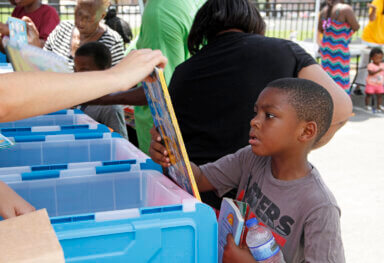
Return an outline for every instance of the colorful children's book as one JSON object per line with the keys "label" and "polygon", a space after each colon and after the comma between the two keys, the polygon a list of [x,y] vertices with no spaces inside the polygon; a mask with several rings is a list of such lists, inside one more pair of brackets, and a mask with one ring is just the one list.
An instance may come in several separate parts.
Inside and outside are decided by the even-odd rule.
{"label": "colorful children's book", "polygon": [[28,44],[21,45],[16,41],[6,37],[2,39],[5,47],[8,58],[9,58],[14,69],[14,71],[22,71],[26,72],[31,71],[38,71],[61,72],[70,72],[67,63],[64,58],[61,57],[56,54]]}
{"label": "colorful children's book", "polygon": [[245,240],[245,223],[248,218],[249,214],[249,206],[247,203],[239,201],[229,198],[223,198],[221,205],[219,217],[218,222],[218,251],[219,263],[221,263],[225,246],[227,242],[226,238],[228,234],[232,234],[235,242],[237,245],[244,244]]}
{"label": "colorful children's book", "polygon": [[9,17],[7,21],[8,26],[9,30],[9,38],[20,46],[28,44],[27,33],[27,29],[26,24],[23,20],[12,17]]}
{"label": "colorful children's book", "polygon": [[174,111],[166,84],[163,72],[159,69],[155,69],[153,74],[154,82],[144,82],[144,89],[156,128],[157,128],[163,140],[169,154],[171,165],[167,170],[167,175],[181,187],[199,200],[200,200],[200,196],[198,190],[192,171],[185,147]]}

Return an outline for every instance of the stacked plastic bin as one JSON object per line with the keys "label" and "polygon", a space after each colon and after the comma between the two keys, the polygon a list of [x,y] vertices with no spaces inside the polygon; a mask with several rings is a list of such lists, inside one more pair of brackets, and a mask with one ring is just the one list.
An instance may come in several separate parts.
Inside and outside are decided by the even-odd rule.
{"label": "stacked plastic bin", "polygon": [[7,149],[0,149],[0,178],[37,209],[46,208],[63,250],[67,262],[217,262],[217,221],[213,211],[177,186],[160,172],[160,167],[152,162],[147,156],[118,134],[109,132],[108,128],[95,122],[81,111],[69,110],[10,123],[0,123],[0,133],[15,141],[15,145]]}

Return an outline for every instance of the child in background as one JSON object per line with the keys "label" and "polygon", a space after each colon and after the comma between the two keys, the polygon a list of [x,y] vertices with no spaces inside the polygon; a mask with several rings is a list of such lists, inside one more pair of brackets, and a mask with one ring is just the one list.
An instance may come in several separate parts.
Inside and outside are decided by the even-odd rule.
{"label": "child in background", "polygon": [[[303,79],[286,78],[270,82],[259,96],[254,108],[255,115],[251,122],[249,145],[233,154],[227,155],[215,162],[198,167],[192,163],[192,169],[200,192],[216,190],[220,196],[237,187],[237,198],[248,203],[254,216],[272,231],[277,242],[281,247],[286,262],[345,262],[344,253],[340,230],[340,210],[333,195],[324,183],[318,171],[307,159],[308,154],[330,127],[333,111],[333,103],[330,94],[322,87],[311,81]],[[237,247],[229,234],[222,262],[255,262],[248,249]],[[152,139],[150,154],[153,160],[166,168],[170,165],[168,155],[156,130],[152,129]]]}
{"label": "child in background", "polygon": [[[110,68],[112,59],[110,50],[105,45],[100,42],[94,41],[96,42],[88,42],[77,49],[74,60],[74,71],[77,72],[91,71],[104,70]],[[106,125],[125,138],[128,139],[123,108],[119,105],[110,105],[106,106],[96,105],[81,105],[81,110],[98,122]]]}
{"label": "child in background", "polygon": [[372,95],[376,94],[377,102],[376,108],[376,112],[380,112],[380,113],[384,112],[384,107],[380,104],[382,104],[382,98],[384,91],[384,63],[382,63],[383,57],[383,52],[380,48],[376,47],[371,50],[369,57],[370,62],[367,67],[368,73],[366,80],[366,87],[365,91],[366,95],[365,102],[366,108],[368,111],[372,111],[371,100]]}
{"label": "child in background", "polygon": [[[25,16],[29,17],[28,21],[32,23],[38,33],[40,41],[39,46],[43,47],[46,40],[51,32],[59,23],[60,19],[57,13],[56,9],[48,5],[42,4],[40,0],[17,0],[19,1],[11,1],[12,5],[13,2],[17,5],[10,16],[21,19]],[[9,34],[8,26],[5,24],[0,22],[0,32],[1,36],[8,36]]]}

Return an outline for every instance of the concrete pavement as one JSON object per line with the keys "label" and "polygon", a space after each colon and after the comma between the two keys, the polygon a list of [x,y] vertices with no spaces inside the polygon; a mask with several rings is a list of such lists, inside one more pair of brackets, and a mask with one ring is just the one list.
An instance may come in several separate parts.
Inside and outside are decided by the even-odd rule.
{"label": "concrete pavement", "polygon": [[324,180],[335,196],[342,211],[341,220],[342,233],[347,263],[374,262],[384,262],[384,146],[384,114],[374,114],[363,109],[363,102],[364,96],[352,96],[355,116],[343,127],[327,145],[311,153],[309,159],[319,170]]}

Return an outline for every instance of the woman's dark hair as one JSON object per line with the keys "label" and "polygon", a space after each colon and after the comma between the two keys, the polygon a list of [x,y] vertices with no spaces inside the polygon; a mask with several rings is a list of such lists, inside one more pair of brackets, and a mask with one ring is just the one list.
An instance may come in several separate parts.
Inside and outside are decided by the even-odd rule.
{"label": "woman's dark hair", "polygon": [[384,54],[382,50],[380,49],[382,48],[376,47],[375,47],[371,49],[369,56],[369,61],[371,61],[374,55],[379,54]]}
{"label": "woman's dark hair", "polygon": [[108,47],[106,47],[103,43],[96,41],[92,42],[89,42],[84,44],[77,49],[75,53],[75,56],[80,56],[91,57],[93,58],[95,63],[99,70],[102,70],[110,68],[112,63],[111,53]]}
{"label": "woman's dark hair", "polygon": [[117,17],[117,13],[116,9],[112,8],[110,8],[107,13],[104,19],[105,19],[105,24],[109,26],[112,29],[119,33],[119,34],[122,38],[125,44],[130,42],[132,40],[133,36],[131,28],[128,22],[121,18]]}
{"label": "woman's dark hair", "polygon": [[195,54],[200,50],[202,46],[208,43],[218,35],[222,31],[230,29],[236,29],[241,30],[246,33],[260,34],[264,34],[266,25],[255,5],[248,0],[208,0],[199,10],[196,15],[188,38],[188,48],[191,54]]}

